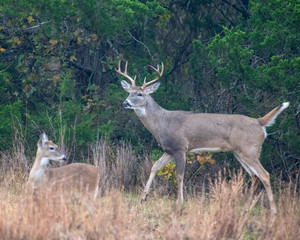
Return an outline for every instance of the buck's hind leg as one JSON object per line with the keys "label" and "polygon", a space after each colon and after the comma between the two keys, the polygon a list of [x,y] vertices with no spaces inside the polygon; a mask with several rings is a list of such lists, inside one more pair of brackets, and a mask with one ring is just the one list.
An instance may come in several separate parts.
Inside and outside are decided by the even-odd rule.
{"label": "buck's hind leg", "polygon": [[[276,206],[274,200],[270,182],[270,177],[268,172],[264,169],[259,160],[259,155],[260,151],[257,151],[258,154],[254,155],[255,154],[250,154],[245,151],[246,152],[237,154],[240,159],[239,160],[245,168],[247,171],[251,171],[254,175],[258,177],[263,184],[267,194],[271,211],[271,214],[274,215],[277,213]],[[250,208],[253,198],[253,194],[256,189],[258,184],[258,183],[257,179],[256,181],[252,183],[252,185],[250,189],[250,194],[252,194],[249,199],[246,205],[246,208],[248,204]],[[252,176],[252,180],[254,180],[254,179]]]}
{"label": "buck's hind leg", "polygon": [[266,191],[269,202],[272,216],[273,215],[277,214],[276,206],[275,203],[272,191],[270,182],[270,178],[269,173],[265,170],[257,158],[257,160],[253,165],[250,165],[251,170],[253,171],[256,176],[260,179],[264,186]]}
{"label": "buck's hind leg", "polygon": [[249,212],[250,209],[253,201],[254,195],[255,192],[258,186],[259,182],[259,178],[255,175],[253,175],[255,174],[251,175],[252,180],[249,194],[249,197],[245,205],[244,210],[245,212]]}
{"label": "buck's hind leg", "polygon": [[143,192],[141,200],[142,202],[145,201],[146,201],[148,193],[149,193],[150,188],[152,184],[152,182],[156,174],[159,170],[160,169],[165,166],[165,165],[169,163],[174,159],[173,156],[167,153],[164,153],[160,159],[154,164],[151,170],[151,173],[148,180]]}
{"label": "buck's hind leg", "polygon": [[253,201],[254,195],[255,192],[257,188],[259,183],[259,179],[258,178],[252,171],[249,167],[238,155],[239,154],[234,153],[235,157],[236,157],[243,167],[251,177],[251,185],[249,195],[249,197],[244,207],[244,211],[247,212],[249,212],[251,206]]}

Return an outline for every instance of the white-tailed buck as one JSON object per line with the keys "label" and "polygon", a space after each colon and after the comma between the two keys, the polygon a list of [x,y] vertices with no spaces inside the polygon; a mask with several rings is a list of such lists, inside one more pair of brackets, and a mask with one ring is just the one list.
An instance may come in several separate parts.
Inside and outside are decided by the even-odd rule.
{"label": "white-tailed buck", "polygon": [[253,194],[257,187],[259,178],[265,187],[272,214],[276,214],[276,209],[270,184],[269,173],[264,169],[259,160],[260,155],[263,142],[267,135],[265,127],[272,125],[277,117],[283,110],[289,106],[288,101],[275,108],[264,117],[256,119],[241,115],[213,114],[188,112],[184,111],[168,111],[158,105],[150,95],[157,90],[160,84],[158,81],[162,76],[164,68],[162,63],[162,69],[149,66],[158,74],[157,78],[149,82],[144,81],[143,86],[136,86],[135,81],[137,77],[131,78],[127,73],[127,61],[124,72],[121,71],[121,62],[119,62],[119,67],[117,73],[123,76],[129,80],[131,84],[123,80],[121,82],[122,86],[129,94],[128,98],[123,102],[124,108],[133,109],[143,124],[153,135],[165,152],[159,160],[153,165],[150,176],[148,180],[143,193],[142,200],[146,200],[147,195],[153,180],[158,170],[170,162],[175,159],[176,167],[176,175],[178,187],[177,204],[183,204],[183,182],[186,159],[186,152],[191,152],[196,153],[204,151],[214,152],[225,151],[232,151],[245,170],[252,176],[252,182],[250,190],[250,197],[244,209],[249,210],[253,198]]}
{"label": "white-tailed buck", "polygon": [[82,194],[83,196],[90,195],[90,197],[96,198],[98,190],[99,176],[97,168],[89,164],[79,163],[75,163],[55,168],[47,168],[48,160],[63,162],[67,160],[66,156],[61,152],[57,145],[50,141],[45,133],[43,133],[40,138],[37,144],[38,147],[34,164],[30,172],[29,178],[26,185],[27,191],[36,193],[38,191],[47,191],[56,192],[66,194]]}

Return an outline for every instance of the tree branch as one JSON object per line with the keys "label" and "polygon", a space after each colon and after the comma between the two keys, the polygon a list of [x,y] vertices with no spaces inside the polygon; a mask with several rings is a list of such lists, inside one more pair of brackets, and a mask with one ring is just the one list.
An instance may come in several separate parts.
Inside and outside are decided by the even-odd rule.
{"label": "tree branch", "polygon": [[228,5],[232,7],[237,11],[241,13],[244,17],[244,18],[248,19],[250,16],[250,14],[246,7],[243,5],[243,8],[238,7],[238,5],[236,4],[234,4],[228,1],[229,0],[224,0],[224,2],[228,4]]}
{"label": "tree branch", "polygon": [[131,34],[129,30],[128,31],[129,35],[137,42],[143,45],[147,50],[149,55],[152,57],[152,55],[150,51],[149,47],[148,47],[141,41],[137,39]]}
{"label": "tree branch", "polygon": [[50,20],[48,21],[47,21],[40,23],[37,25],[23,29],[18,29],[23,31],[27,32],[25,31],[29,32],[33,31],[38,28],[45,24],[49,23],[52,21]]}
{"label": "tree branch", "polygon": [[232,19],[228,18],[221,8],[218,7],[216,2],[214,1],[213,0],[216,9],[218,10],[227,21],[229,21],[229,22],[232,26],[236,26],[235,25],[231,20]]}

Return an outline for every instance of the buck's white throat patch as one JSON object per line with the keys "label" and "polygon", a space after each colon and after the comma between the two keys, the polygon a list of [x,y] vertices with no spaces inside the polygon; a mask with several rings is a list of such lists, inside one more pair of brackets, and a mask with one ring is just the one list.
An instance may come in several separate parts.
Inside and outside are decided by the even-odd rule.
{"label": "buck's white throat patch", "polygon": [[135,107],[137,108],[133,108],[138,116],[142,116],[146,115],[146,111],[145,108],[141,107]]}

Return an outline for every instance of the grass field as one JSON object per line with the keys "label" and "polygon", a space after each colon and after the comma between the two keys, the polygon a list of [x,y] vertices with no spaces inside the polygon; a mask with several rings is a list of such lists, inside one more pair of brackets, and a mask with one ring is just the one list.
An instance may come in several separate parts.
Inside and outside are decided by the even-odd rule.
{"label": "grass field", "polygon": [[274,221],[270,221],[269,208],[265,204],[264,193],[257,196],[256,203],[250,213],[243,213],[243,205],[247,198],[247,192],[244,180],[244,174],[231,174],[231,180],[226,180],[226,177],[221,174],[209,184],[209,191],[205,193],[186,196],[186,202],[178,212],[175,208],[175,199],[162,194],[155,190],[151,192],[149,199],[146,203],[140,203],[137,193],[127,192],[114,188],[107,189],[103,196],[99,196],[95,201],[86,201],[79,199],[51,199],[51,193],[46,193],[37,199],[26,196],[23,191],[24,179],[22,174],[7,175],[1,184],[0,193],[0,233],[1,239],[92,239],[279,239],[292,240],[300,238],[300,204],[298,192],[293,184],[279,186],[276,195],[277,199],[278,215]]}
{"label": "grass field", "polygon": [[[91,146],[91,157],[88,161],[98,166],[100,178],[100,194],[95,201],[83,198],[72,198],[61,195],[53,199],[53,194],[46,189],[41,195],[34,197],[25,194],[24,188],[32,162],[25,156],[24,151],[23,141],[16,141],[16,145],[11,153],[1,153],[0,158],[0,239],[7,240],[68,239],[72,240],[99,239],[197,239],[201,240],[238,239],[251,240],[258,239],[295,240],[300,239],[300,201],[298,185],[295,180],[284,182],[279,180],[272,184],[278,212],[275,219],[270,219],[270,211],[262,186],[258,189],[254,203],[249,213],[243,212],[243,207],[249,196],[249,183],[246,179],[246,174],[243,170],[232,173],[223,170],[207,179],[205,186],[198,182],[194,182],[185,188],[185,201],[181,209],[176,209],[175,202],[176,189],[169,188],[168,180],[157,177],[149,194],[148,202],[140,203],[140,195],[151,168],[151,162],[147,156],[143,157],[139,165],[136,157],[133,153],[131,146],[119,146],[113,155],[111,149],[102,140]],[[114,164],[108,165],[109,161]]]}

